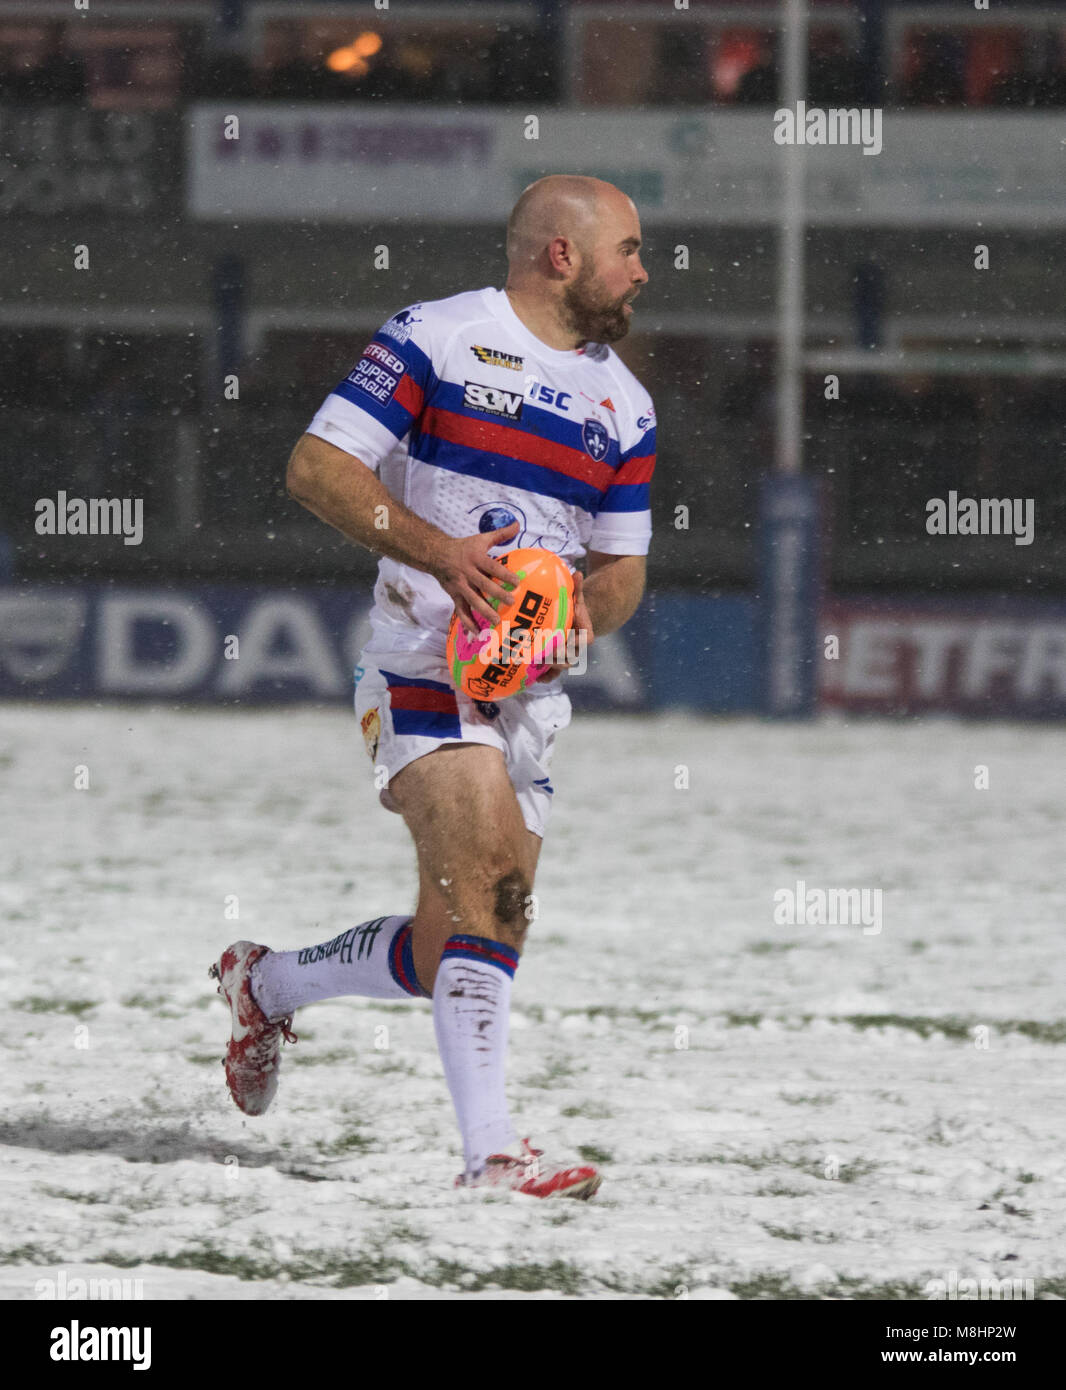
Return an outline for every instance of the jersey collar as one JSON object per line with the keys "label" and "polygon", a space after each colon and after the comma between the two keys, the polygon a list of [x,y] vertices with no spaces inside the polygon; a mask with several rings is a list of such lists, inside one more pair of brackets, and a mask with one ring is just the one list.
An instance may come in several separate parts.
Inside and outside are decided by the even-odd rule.
{"label": "jersey collar", "polygon": [[504,289],[489,289],[489,303],[495,314],[506,326],[513,336],[519,340],[531,354],[536,355],[540,360],[573,367],[592,360],[587,355],[584,347],[564,350],[555,349],[545,343],[529,330],[515,312]]}

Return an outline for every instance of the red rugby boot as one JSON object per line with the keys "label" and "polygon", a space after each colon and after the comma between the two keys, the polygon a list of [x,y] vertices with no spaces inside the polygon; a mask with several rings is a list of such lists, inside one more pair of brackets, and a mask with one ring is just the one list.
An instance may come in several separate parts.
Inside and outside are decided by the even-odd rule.
{"label": "red rugby boot", "polygon": [[456,1180],[455,1187],[508,1189],[538,1198],[570,1197],[588,1200],[599,1188],[603,1180],[596,1168],[590,1165],[558,1167],[544,1160],[544,1151],[532,1148],[527,1137],[520,1141],[519,1154],[503,1152],[488,1156],[484,1168],[471,1179],[462,1174]]}
{"label": "red rugby boot", "polygon": [[230,1005],[232,1017],[232,1034],[224,1061],[227,1082],[232,1098],[240,1110],[249,1115],[263,1115],[277,1092],[281,1038],[294,1045],[298,1039],[291,1030],[292,1016],[271,1023],[251,995],[250,971],[253,964],[269,951],[269,947],[239,940],[225,950],[218,961],[209,968],[209,975],[219,981],[218,992]]}

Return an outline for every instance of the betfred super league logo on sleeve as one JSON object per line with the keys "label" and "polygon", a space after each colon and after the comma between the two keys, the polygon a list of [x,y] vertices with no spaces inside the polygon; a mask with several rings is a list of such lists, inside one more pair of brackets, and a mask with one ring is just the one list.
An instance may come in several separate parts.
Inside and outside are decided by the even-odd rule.
{"label": "betfred super league logo on sleeve", "polygon": [[400,378],[406,370],[405,363],[380,343],[372,342],[364,349],[362,356],[346,380],[370,396],[380,405],[387,405],[392,399]]}

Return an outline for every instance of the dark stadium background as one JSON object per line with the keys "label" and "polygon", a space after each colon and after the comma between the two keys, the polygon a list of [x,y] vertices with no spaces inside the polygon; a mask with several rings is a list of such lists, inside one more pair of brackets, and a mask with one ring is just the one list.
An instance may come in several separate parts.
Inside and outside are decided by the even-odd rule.
{"label": "dark stadium background", "polygon": [[[716,118],[733,109],[770,111],[779,100],[778,6],[701,1],[680,19],[670,5],[553,3],[393,4],[386,17],[367,5],[181,0],[94,5],[88,14],[43,0],[0,3],[0,194],[5,252],[0,261],[0,387],[4,438],[0,554],[10,596],[45,583],[369,585],[375,564],[285,497],[282,479],[288,452],[328,389],[348,370],[371,330],[402,305],[504,280],[503,226],[473,218],[467,226],[384,219],[372,226],[315,220],[205,221],[188,214],[184,121],[196,101],[377,105],[480,110],[658,110]],[[831,595],[955,600],[1064,597],[1066,272],[1060,219],[996,233],[991,272],[970,270],[978,228],[811,227],[807,232],[806,340],[810,353],[901,350],[919,365],[865,372],[851,365],[839,403],[823,399],[824,365],[805,374],[805,470],[823,481],[821,570]],[[758,478],[773,464],[776,351],[776,231],[772,225],[697,228],[682,223],[645,226],[650,283],[622,355],[654,394],[660,420],[651,593],[751,596],[759,582]],[[963,4],[841,0],[810,6],[808,101],[1014,122],[1022,145],[1031,121],[1066,114],[1066,16],[1059,5],[996,6],[993,15]],[[1035,498],[1039,544],[925,535],[924,500],[953,488],[966,496]],[[34,534],[34,502],[64,490],[71,496],[143,496],[147,529],[142,546]],[[92,245],[92,273],[72,270],[73,246]],[[386,239],[393,269],[376,273],[370,246]],[[23,672],[6,693],[49,694]],[[671,268],[676,243],[691,246],[691,269]],[[672,524],[679,502],[692,514],[683,542]],[[239,374],[239,401],[222,399],[226,373]],[[344,66],[334,55],[352,45],[365,56]]]}

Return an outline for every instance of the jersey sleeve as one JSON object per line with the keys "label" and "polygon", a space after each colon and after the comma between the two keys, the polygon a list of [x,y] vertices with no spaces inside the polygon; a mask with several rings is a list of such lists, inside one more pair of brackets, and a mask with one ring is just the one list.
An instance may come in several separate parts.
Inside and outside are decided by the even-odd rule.
{"label": "jersey sleeve", "polygon": [[635,424],[639,434],[634,444],[622,452],[614,479],[605,492],[593,524],[587,548],[608,554],[623,555],[645,555],[649,551],[651,536],[650,485],[654,470],[656,454],[656,425],[654,411],[649,402]]}
{"label": "jersey sleeve", "polygon": [[432,365],[429,328],[424,319],[422,304],[416,304],[393,316],[373,337],[348,375],[333,388],[306,430],[356,457],[374,471],[418,422],[437,379]]}

